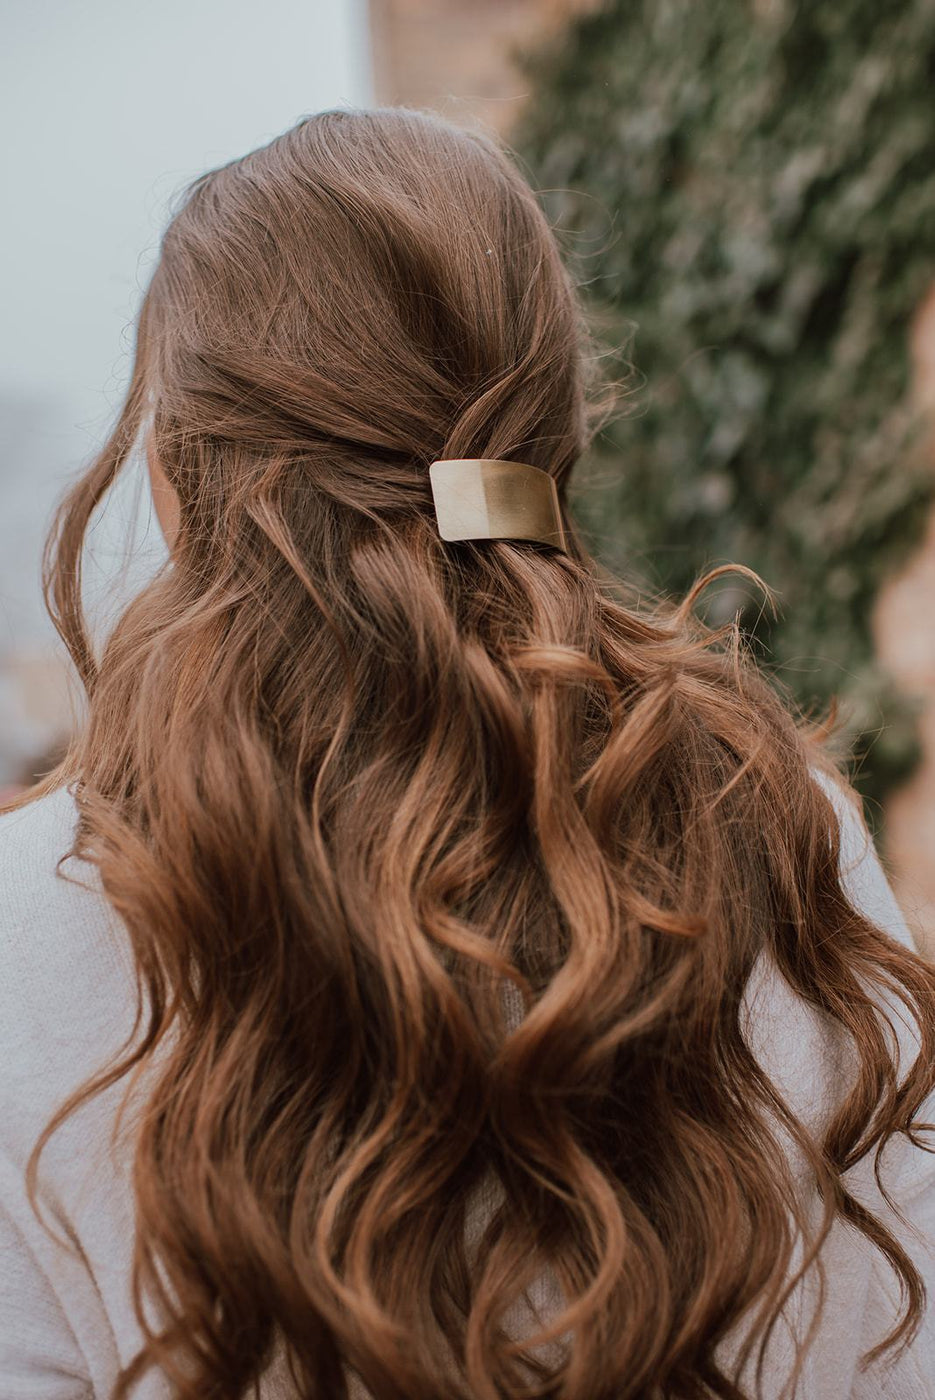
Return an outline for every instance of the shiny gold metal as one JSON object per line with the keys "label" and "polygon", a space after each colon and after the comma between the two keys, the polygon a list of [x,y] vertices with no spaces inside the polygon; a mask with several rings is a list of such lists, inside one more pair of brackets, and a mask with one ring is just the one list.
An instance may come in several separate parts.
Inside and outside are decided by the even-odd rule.
{"label": "shiny gold metal", "polygon": [[521,539],[538,541],[566,551],[565,536],[555,481],[549,473],[528,464],[490,459],[451,459],[432,462],[429,472],[440,537],[447,541],[483,539]]}

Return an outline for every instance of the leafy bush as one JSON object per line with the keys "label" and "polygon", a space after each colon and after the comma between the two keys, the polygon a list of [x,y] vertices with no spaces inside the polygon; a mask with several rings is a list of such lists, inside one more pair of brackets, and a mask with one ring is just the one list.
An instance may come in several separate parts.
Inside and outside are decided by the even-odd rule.
{"label": "leafy bush", "polygon": [[917,756],[911,703],[897,696],[873,654],[869,614],[884,579],[909,555],[935,493],[932,457],[909,399],[909,325],[935,278],[935,0],[772,0],[615,0],[598,13],[576,20],[551,49],[527,61],[533,94],[513,139],[570,250],[601,336],[628,347],[642,379],[631,411],[603,434],[589,460],[576,511],[606,562],[666,592],[684,592],[705,565],[735,560],[753,567],[779,595],[781,616],[773,623],[749,585],[726,587],[712,599],[715,613],[741,612],[742,623],[764,648],[778,677],[808,710],[840,695],[849,738],[863,758],[859,782],[874,799],[910,770]]}

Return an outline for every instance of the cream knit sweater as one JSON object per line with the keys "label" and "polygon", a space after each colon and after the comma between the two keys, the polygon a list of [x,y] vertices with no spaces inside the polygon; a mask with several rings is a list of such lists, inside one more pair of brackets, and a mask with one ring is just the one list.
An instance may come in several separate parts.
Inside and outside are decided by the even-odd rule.
{"label": "cream knit sweater", "polygon": [[[55,1244],[33,1215],[24,1195],[23,1170],[31,1145],[59,1102],[122,1044],[131,1026],[136,999],[127,937],[99,890],[94,871],[69,861],[62,870],[81,879],[81,886],[56,876],[56,864],[70,844],[75,818],[74,800],[65,789],[0,819],[0,1400],[108,1400],[117,1370],[132,1358],[140,1342],[128,1286],[133,1233],[133,1206],[125,1162],[109,1148],[114,1109],[124,1087],[120,1084],[81,1109],[53,1138],[43,1158],[42,1197],[54,1226],[74,1242],[73,1253]],[[935,1398],[935,1305],[928,1311],[921,1335],[893,1368],[859,1372],[859,1355],[889,1330],[898,1301],[893,1277],[863,1238],[838,1225],[826,1244],[827,1300],[823,1324],[797,1393],[801,1400],[927,1400]],[[750,1039],[755,1053],[801,1114],[819,1120],[838,1095],[849,1071],[838,1038],[761,958],[746,995]],[[912,1253],[935,1295],[935,1157],[898,1141],[887,1150],[887,1181],[916,1235],[892,1217],[878,1196],[867,1162],[854,1169],[852,1189],[885,1216]],[[835,792],[844,825],[844,875],[851,899],[896,939],[910,944],[909,934],[855,809]],[[765,1396],[779,1397],[791,1354],[790,1332],[803,1330],[815,1297],[811,1282],[796,1293],[770,1353]],[[170,1393],[165,1377],[150,1372],[134,1393],[141,1400],[164,1400]],[[290,1392],[272,1372],[262,1388],[265,1400],[280,1400]],[[903,1060],[914,1056],[913,1034],[904,1026],[899,1034]]]}

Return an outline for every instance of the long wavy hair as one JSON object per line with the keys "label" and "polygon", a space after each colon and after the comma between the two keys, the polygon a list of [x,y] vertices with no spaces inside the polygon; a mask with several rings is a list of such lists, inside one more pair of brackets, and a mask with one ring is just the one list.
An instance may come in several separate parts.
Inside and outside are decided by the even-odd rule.
{"label": "long wavy hair", "polygon": [[[569,553],[529,543],[441,541],[426,472],[434,458],[491,457],[527,461],[554,474],[564,512],[570,473],[592,430],[589,346],[574,286],[531,189],[491,140],[413,111],[328,111],[193,181],[173,212],[140,312],[133,378],[111,438],[61,506],[47,551],[47,602],[87,690],[87,719],[47,786],[70,783],[80,807],[74,851],[93,864],[135,952],[139,1014],[119,1056],[55,1115],[30,1159],[77,1103],[125,1076],[148,1086],[132,1139],[137,1225],[132,1287],[144,1343],[113,1391],[122,1400],[147,1368],[161,1366],[181,1400],[245,1396],[281,1348],[298,1396],[337,1400],[361,1382],[377,1400],[746,1396],[721,1346],[743,1334],[739,1360],[761,1358],[795,1279],[817,1267],[830,1225],[842,1218],[880,1249],[904,1285],[905,1306],[884,1345],[903,1345],[920,1324],[924,1285],[895,1236],[849,1191],[845,1172],[897,1134],[917,1135],[920,1108],[935,1079],[934,973],[852,907],[839,882],[839,820],[814,767],[825,765],[820,733],[794,718],[729,628],[712,632],[698,620],[694,597],[647,612],[594,564],[569,519]],[[143,434],[178,497],[180,521],[170,558],[96,647],[81,615],[81,555],[89,519]],[[744,989],[762,956],[851,1047],[851,1084],[821,1130],[799,1119],[752,1052],[743,1019]],[[908,1074],[898,1075],[880,996],[895,994],[917,1023],[921,1053]],[[556,1307],[519,1336],[508,1319],[544,1276],[555,1281]],[[795,1149],[823,1206],[816,1226],[790,1164]]]}

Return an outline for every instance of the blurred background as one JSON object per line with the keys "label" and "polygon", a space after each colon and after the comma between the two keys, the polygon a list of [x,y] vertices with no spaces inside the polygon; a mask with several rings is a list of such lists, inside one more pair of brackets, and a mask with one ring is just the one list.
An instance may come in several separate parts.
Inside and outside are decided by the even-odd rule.
{"label": "blurred background", "polygon": [[[200,171],[263,143],[306,113],[336,105],[403,103],[495,129],[509,142],[540,195],[580,282],[624,410],[584,462],[575,505],[601,557],[650,591],[682,592],[705,566],[736,560],[757,570],[779,597],[775,619],[742,579],[714,590],[708,620],[738,612],[766,668],[806,713],[839,702],[840,734],[899,897],[921,945],[935,953],[935,111],[935,0],[512,0],[165,0],[158,8],[106,0],[2,0],[5,218],[0,356],[0,786],[25,782],[51,764],[65,739],[77,702],[39,594],[40,549],[56,500],[101,444],[127,384],[135,313],[173,193]],[[100,625],[164,556],[139,461],[102,508],[88,549],[88,606]]]}

